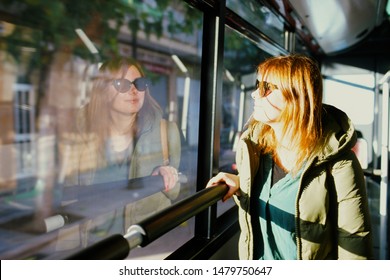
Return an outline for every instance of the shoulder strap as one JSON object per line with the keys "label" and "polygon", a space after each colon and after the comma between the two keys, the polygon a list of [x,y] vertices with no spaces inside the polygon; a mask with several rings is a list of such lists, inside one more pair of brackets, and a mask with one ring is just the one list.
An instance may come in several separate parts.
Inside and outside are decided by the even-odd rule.
{"label": "shoulder strap", "polygon": [[163,165],[169,165],[169,152],[168,143],[167,126],[167,122],[165,119],[161,119],[160,125],[161,133],[161,139],[163,158]]}

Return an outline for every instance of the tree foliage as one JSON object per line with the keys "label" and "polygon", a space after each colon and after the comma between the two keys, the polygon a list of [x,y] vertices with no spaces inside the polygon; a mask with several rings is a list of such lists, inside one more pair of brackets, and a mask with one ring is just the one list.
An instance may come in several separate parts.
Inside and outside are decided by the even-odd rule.
{"label": "tree foliage", "polygon": [[[56,0],[3,0],[0,4],[0,20],[5,16],[15,27],[12,32],[1,38],[0,49],[4,50],[18,62],[22,59],[22,47],[26,47],[36,50],[34,55],[30,59],[34,68],[50,62],[50,56],[58,51],[67,51],[84,58],[92,60],[96,59],[81,42],[75,31],[79,28],[85,31],[88,36],[98,47],[100,55],[100,59],[118,53],[118,36],[121,30],[125,25],[130,30],[130,36],[134,39],[139,31],[145,32],[147,36],[154,35],[158,37],[181,33],[191,34],[200,22],[191,14],[191,8],[187,5],[183,5],[183,1],[172,1],[164,0],[152,1],[130,0],[90,0],[86,1]],[[184,15],[182,21],[178,21],[174,10],[168,7],[177,7]]]}

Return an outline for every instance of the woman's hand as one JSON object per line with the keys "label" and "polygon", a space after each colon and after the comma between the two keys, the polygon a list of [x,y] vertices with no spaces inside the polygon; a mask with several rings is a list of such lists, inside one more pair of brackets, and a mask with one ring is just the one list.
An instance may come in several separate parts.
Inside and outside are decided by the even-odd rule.
{"label": "woman's hand", "polygon": [[235,194],[240,196],[240,188],[239,177],[236,175],[228,173],[223,172],[219,172],[216,176],[211,178],[208,183],[207,182],[206,188],[214,186],[222,183],[226,184],[229,188],[228,192],[226,194],[222,199],[222,201],[225,201],[230,198]]}
{"label": "woman's hand", "polygon": [[177,169],[171,166],[160,166],[153,171],[151,175],[153,176],[160,175],[163,177],[164,184],[165,188],[165,191],[168,191],[172,189],[176,184],[179,178],[179,175]]}

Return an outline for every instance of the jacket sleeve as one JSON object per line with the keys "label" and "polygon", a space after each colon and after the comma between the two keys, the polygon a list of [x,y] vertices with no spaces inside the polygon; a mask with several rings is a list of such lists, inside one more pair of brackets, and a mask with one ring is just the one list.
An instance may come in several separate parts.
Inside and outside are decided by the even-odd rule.
{"label": "jacket sleeve", "polygon": [[[181,142],[180,133],[176,124],[176,123],[172,122],[168,122],[168,139],[169,151],[170,165],[178,169],[180,165],[181,153]],[[164,192],[163,194],[167,196],[170,200],[175,200],[178,196],[180,191],[181,185],[180,181],[178,181],[173,189],[172,189],[168,192]]]}
{"label": "jacket sleeve", "polygon": [[365,181],[363,172],[357,159],[353,152],[349,152],[344,159],[335,163],[331,171],[333,176],[336,193],[338,209],[337,208],[338,218],[338,227],[337,231],[338,239],[338,259],[370,259],[372,255],[371,225],[368,204]]}
{"label": "jacket sleeve", "polygon": [[253,231],[251,209],[251,190],[254,177],[258,169],[259,163],[259,157],[253,146],[251,145],[249,140],[241,139],[237,148],[236,157],[236,162],[239,173],[240,191],[240,196],[233,195],[233,197],[238,207],[238,212],[240,228],[241,230],[239,240],[239,259],[250,260],[254,259],[254,239],[255,235]]}
{"label": "jacket sleeve", "polygon": [[180,133],[176,123],[172,122],[168,122],[168,139],[169,149],[170,163],[173,167],[178,168],[180,164],[181,152],[181,142]]}

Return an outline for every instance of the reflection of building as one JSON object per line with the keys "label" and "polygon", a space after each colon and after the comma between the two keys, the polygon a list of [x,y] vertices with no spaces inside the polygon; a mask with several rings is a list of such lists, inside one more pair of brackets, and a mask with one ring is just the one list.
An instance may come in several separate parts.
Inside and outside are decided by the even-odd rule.
{"label": "reflection of building", "polygon": [[20,178],[32,176],[35,172],[35,168],[36,168],[34,159],[35,157],[35,143],[34,138],[35,132],[35,92],[33,86],[28,84],[15,84],[14,89],[14,103],[13,101],[14,115],[15,143],[17,155],[17,178]]}
{"label": "reflection of building", "polygon": [[[35,165],[34,163],[35,153],[33,137],[35,130],[35,105],[36,97],[33,85],[24,83],[19,83],[18,80],[20,73],[18,73],[19,69],[6,52],[0,52],[0,132],[0,194],[4,191],[14,190],[17,184],[16,180],[29,177],[35,172]],[[0,22],[0,37],[6,36],[14,31],[15,25],[5,22]],[[20,47],[22,51],[28,52],[32,49]]]}

